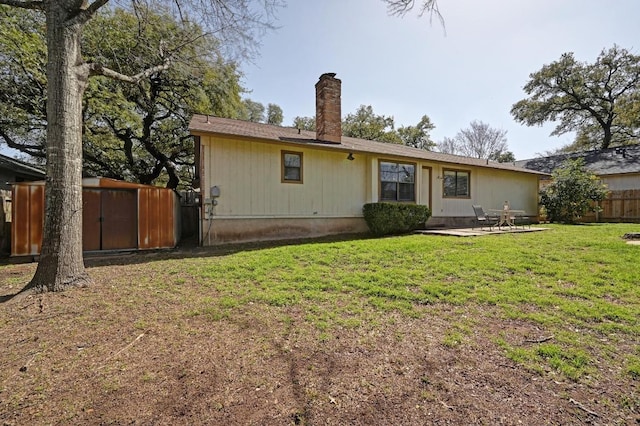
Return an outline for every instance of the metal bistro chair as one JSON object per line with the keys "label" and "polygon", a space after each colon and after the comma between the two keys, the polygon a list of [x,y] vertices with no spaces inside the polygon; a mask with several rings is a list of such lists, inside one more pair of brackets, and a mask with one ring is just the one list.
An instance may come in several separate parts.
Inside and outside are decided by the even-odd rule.
{"label": "metal bistro chair", "polygon": [[488,226],[491,231],[500,218],[496,215],[486,214],[483,209],[481,205],[473,205],[472,207],[474,211],[476,218],[476,222],[480,227],[481,231],[483,229],[483,225]]}
{"label": "metal bistro chair", "polygon": [[515,227],[521,226],[523,230],[524,228],[525,230],[525,224],[529,228],[531,228],[531,223],[530,216],[526,215],[523,211],[522,213],[518,213],[512,214],[511,220],[513,221]]}
{"label": "metal bistro chair", "polygon": [[524,210],[512,210],[510,206],[508,201],[505,201],[504,208],[505,214],[508,214],[508,221],[509,227],[513,226],[516,230],[520,225],[524,229],[526,224],[530,227],[530,221]]}

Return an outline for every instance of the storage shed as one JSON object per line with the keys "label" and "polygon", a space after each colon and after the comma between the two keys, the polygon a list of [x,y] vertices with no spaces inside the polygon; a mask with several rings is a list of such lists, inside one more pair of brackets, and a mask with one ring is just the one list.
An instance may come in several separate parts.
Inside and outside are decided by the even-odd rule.
{"label": "storage shed", "polygon": [[[113,250],[136,249],[140,250],[175,247],[180,239],[180,205],[177,194],[173,190],[104,178],[84,178],[83,183],[83,250],[89,252]],[[12,192],[11,256],[15,256],[40,254],[44,216],[44,181],[15,183]]]}

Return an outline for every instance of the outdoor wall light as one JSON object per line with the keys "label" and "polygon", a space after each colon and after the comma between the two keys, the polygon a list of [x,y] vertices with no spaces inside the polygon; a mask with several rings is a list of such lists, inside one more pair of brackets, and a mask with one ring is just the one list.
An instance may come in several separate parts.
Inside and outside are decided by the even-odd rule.
{"label": "outdoor wall light", "polygon": [[351,161],[355,160],[355,158],[351,152],[350,152],[347,157],[347,160]]}

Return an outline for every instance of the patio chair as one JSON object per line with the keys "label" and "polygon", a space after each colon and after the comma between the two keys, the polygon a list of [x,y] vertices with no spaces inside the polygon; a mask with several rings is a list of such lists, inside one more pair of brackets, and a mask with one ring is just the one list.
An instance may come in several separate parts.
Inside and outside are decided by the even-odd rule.
{"label": "patio chair", "polygon": [[486,214],[483,209],[481,205],[473,205],[472,207],[474,211],[476,219],[475,223],[479,225],[481,230],[483,229],[483,226],[488,226],[491,231],[499,219],[499,215]]}
{"label": "patio chair", "polygon": [[525,229],[525,225],[531,228],[531,223],[530,216],[529,216],[525,214],[516,214],[514,215],[513,215],[512,219],[516,228],[520,226],[524,229]]}

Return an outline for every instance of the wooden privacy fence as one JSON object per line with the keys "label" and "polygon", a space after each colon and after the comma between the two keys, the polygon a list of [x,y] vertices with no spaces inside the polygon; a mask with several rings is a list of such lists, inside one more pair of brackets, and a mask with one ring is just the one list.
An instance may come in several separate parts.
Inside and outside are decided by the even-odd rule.
{"label": "wooden privacy fence", "polygon": [[[84,178],[82,190],[82,234],[84,251],[131,250],[143,250],[175,247],[180,239],[180,207],[177,196],[173,190],[104,178]],[[23,182],[14,184],[12,193],[11,252],[12,256],[30,256],[39,254],[41,246],[43,226],[45,214],[44,199],[44,182]]]}
{"label": "wooden privacy fence", "polygon": [[632,190],[618,190],[610,191],[606,199],[599,203],[600,207],[603,210],[597,214],[591,213],[584,217],[584,221],[613,222],[636,222],[640,223],[640,189],[634,189]]}

